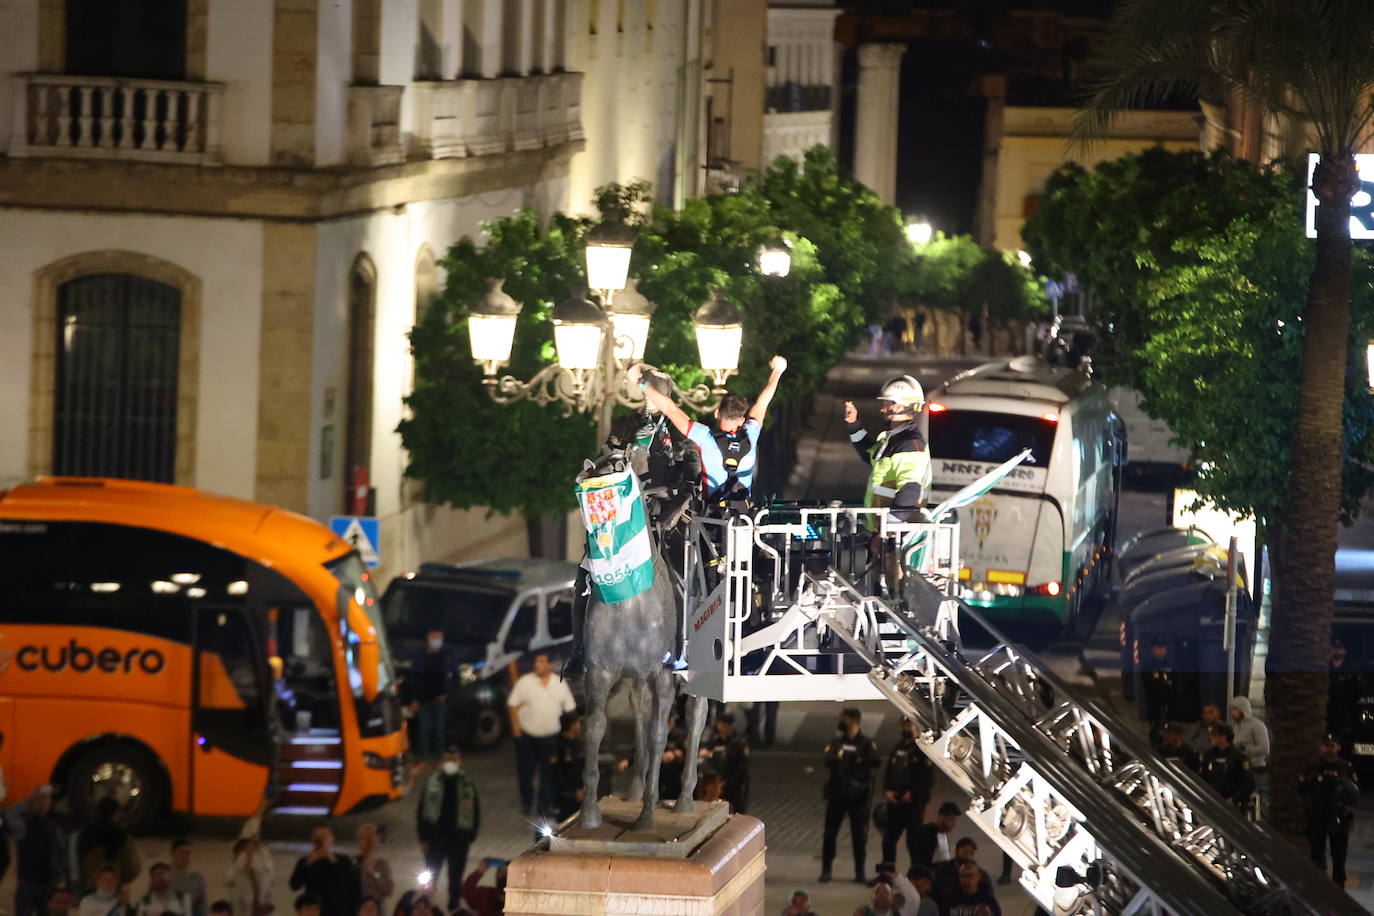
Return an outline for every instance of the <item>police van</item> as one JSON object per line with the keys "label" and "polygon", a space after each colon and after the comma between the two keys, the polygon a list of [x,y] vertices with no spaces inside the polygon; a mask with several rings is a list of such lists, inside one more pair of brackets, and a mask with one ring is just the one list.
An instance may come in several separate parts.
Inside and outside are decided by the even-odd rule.
{"label": "police van", "polygon": [[473,749],[493,747],[505,738],[510,723],[505,701],[516,676],[531,670],[535,655],[547,654],[558,664],[571,651],[573,590],[577,565],[554,560],[493,558],[460,565],[424,563],[418,571],[393,579],[381,600],[382,616],[403,682],[425,645],[426,633],[440,629],[444,634],[444,650],[456,668],[448,700],[446,738]]}
{"label": "police van", "polygon": [[934,503],[1029,448],[1031,457],[961,513],[961,579],[964,599],[996,619],[1022,619],[1071,627],[1084,601],[1107,583],[1106,571],[1114,543],[1118,498],[1126,449],[1124,425],[1113,411],[1105,389],[1078,369],[1054,367],[1039,357],[1025,356],[983,365],[954,376],[932,395],[929,405],[929,445],[932,458]]}

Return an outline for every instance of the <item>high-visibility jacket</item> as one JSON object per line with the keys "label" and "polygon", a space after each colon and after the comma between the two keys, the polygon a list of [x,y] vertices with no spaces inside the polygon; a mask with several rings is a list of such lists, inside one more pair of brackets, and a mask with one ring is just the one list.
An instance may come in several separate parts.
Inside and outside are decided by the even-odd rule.
{"label": "high-visibility jacket", "polygon": [[932,468],[926,443],[915,420],[910,420],[873,436],[859,422],[847,423],[849,438],[862,458],[871,468],[864,504],[869,507],[891,507],[899,520],[907,520],[923,502],[932,482]]}

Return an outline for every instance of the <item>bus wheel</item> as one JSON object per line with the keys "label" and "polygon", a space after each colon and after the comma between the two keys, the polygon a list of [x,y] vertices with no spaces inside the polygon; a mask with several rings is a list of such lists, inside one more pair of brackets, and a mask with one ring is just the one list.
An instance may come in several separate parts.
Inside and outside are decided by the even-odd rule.
{"label": "bus wheel", "polygon": [[133,831],[145,830],[155,825],[164,812],[166,793],[163,778],[156,764],[147,753],[129,745],[113,742],[107,742],[94,745],[82,754],[69,771],[65,794],[77,822],[89,823],[95,820],[97,806],[103,798],[112,798],[119,806],[115,822]]}
{"label": "bus wheel", "polygon": [[462,743],[467,747],[474,749],[487,749],[497,746],[505,739],[509,722],[506,707],[482,702],[474,708],[469,721],[465,723],[462,735]]}

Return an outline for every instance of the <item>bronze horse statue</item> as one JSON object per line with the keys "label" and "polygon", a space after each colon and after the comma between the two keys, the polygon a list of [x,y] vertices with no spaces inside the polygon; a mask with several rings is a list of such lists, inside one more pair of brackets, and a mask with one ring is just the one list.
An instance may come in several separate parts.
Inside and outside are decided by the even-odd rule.
{"label": "bronze horse statue", "polygon": [[[624,678],[628,683],[635,727],[634,786],[642,786],[642,808],[633,830],[651,830],[659,797],[660,766],[667,739],[668,716],[676,696],[675,676],[671,666],[677,637],[678,606],[683,597],[655,539],[652,554],[654,577],[652,587],[630,599],[610,604],[603,602],[596,586],[592,586],[584,627],[586,711],[583,722],[584,752],[584,796],[578,825],[589,829],[601,826],[602,816],[598,805],[599,773],[598,756],[607,725],[606,702],[613,687]],[[687,715],[688,746],[681,791],[673,810],[689,813],[694,807],[700,737],[708,708],[704,698],[693,697]],[[630,469],[625,451],[607,446],[595,461],[586,461],[577,481]]]}

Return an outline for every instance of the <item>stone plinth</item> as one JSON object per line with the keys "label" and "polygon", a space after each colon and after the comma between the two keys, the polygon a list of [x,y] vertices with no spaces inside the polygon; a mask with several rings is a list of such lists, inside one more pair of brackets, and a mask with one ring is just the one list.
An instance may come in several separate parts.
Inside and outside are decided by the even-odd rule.
{"label": "stone plinth", "polygon": [[602,826],[591,829],[581,827],[580,812],[548,840],[550,851],[564,853],[629,855],[674,858],[685,858],[730,819],[728,803],[721,801],[699,803],[692,814],[682,814],[661,808],[656,812],[653,830],[639,832],[632,830],[642,808],[640,802],[607,797],[598,802],[602,815]]}
{"label": "stone plinth", "polygon": [[[534,849],[510,863],[504,912],[509,916],[762,916],[764,904],[765,842],[763,822],[745,815],[729,816],[712,831],[698,830],[698,823],[720,823],[710,811],[705,819],[659,811],[658,819],[666,822],[651,835],[627,833],[630,817],[617,827],[603,807],[603,827],[578,835],[575,822],[560,832],[560,849]],[[682,855],[648,852],[648,846],[674,845]],[[687,849],[694,836],[702,836],[700,844]],[[669,826],[666,819],[675,817],[684,819]]]}

